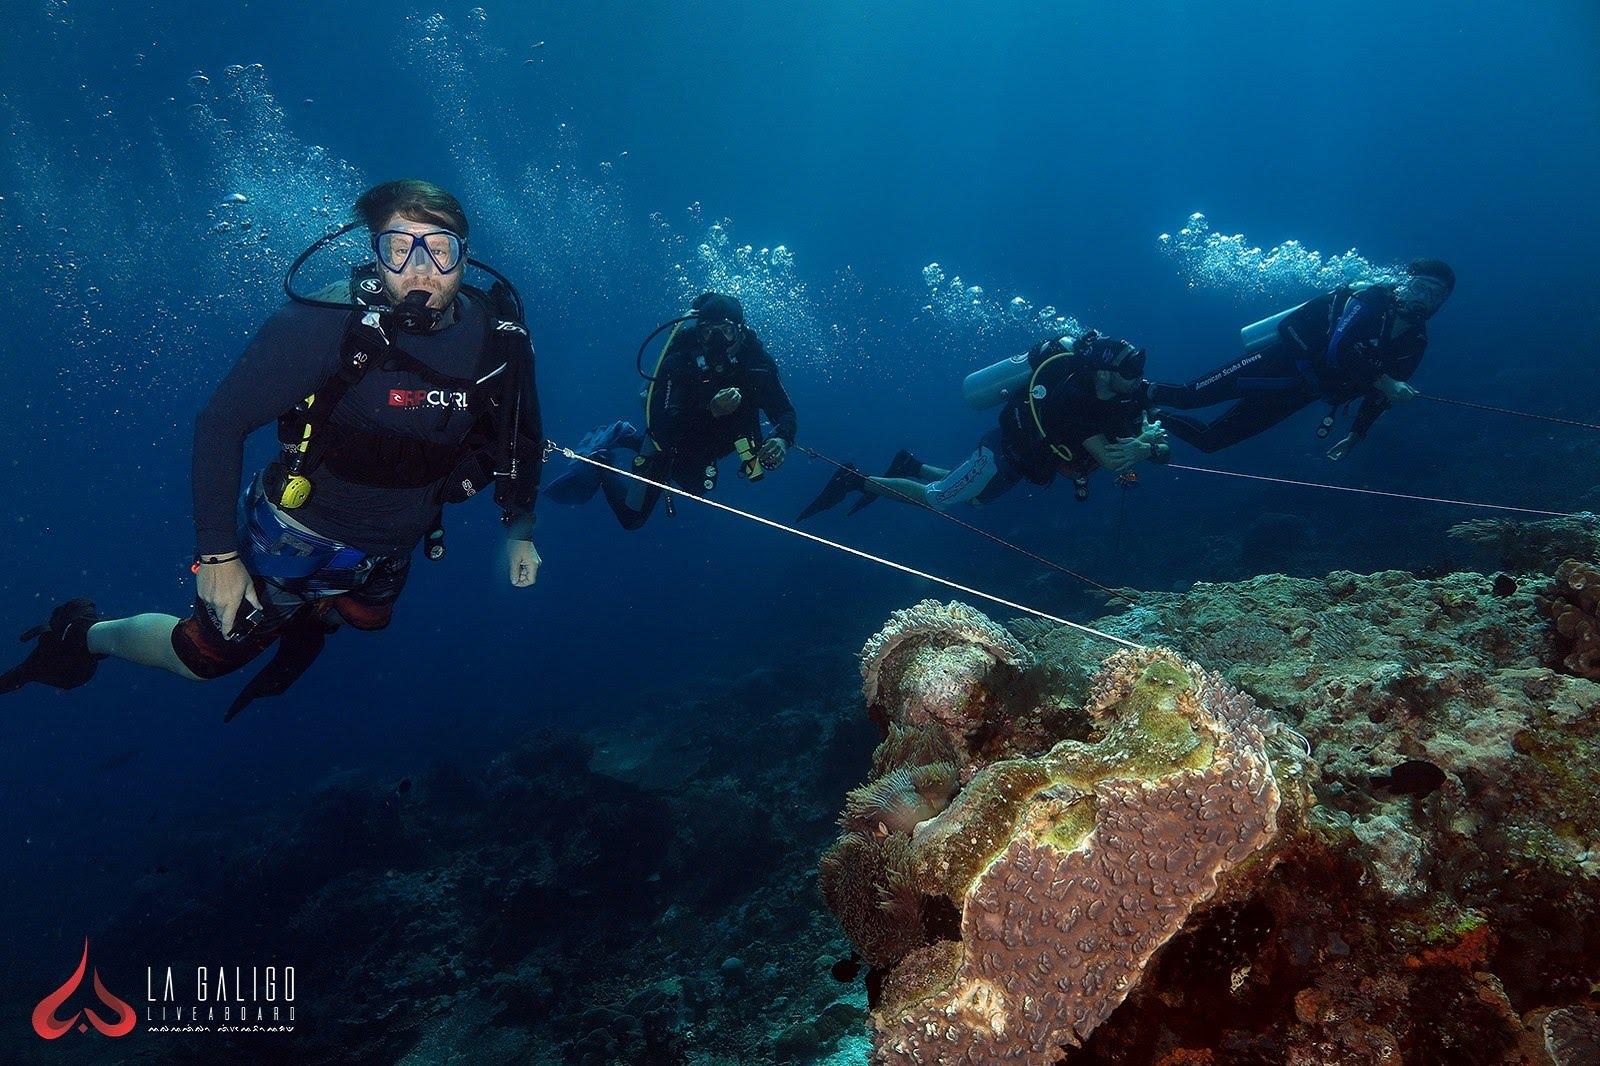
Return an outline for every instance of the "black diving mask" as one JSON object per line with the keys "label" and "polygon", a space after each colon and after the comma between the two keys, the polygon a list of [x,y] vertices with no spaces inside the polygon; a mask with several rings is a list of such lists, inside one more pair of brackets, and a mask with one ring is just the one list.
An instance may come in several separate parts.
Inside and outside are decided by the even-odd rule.
{"label": "black diving mask", "polygon": [[1143,378],[1146,365],[1146,351],[1125,341],[1115,342],[1101,339],[1097,353],[1097,367],[1127,381],[1137,381]]}
{"label": "black diving mask", "polygon": [[440,229],[417,234],[402,230],[386,230],[373,235],[371,243],[376,263],[390,273],[400,274],[413,264],[421,267],[429,262],[440,274],[449,275],[460,266],[466,254],[466,243],[452,231]]}
{"label": "black diving mask", "polygon": [[724,320],[720,321],[699,323],[698,328],[704,343],[709,350],[717,354],[722,354],[734,349],[741,334],[741,327],[736,323]]}

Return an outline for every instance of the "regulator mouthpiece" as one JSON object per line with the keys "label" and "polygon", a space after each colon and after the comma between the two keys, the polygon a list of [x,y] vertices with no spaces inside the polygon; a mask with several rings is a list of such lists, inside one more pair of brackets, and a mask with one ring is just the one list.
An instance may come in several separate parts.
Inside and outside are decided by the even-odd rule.
{"label": "regulator mouthpiece", "polygon": [[395,310],[398,323],[403,330],[416,331],[430,329],[437,325],[441,318],[441,312],[428,306],[430,295],[426,290],[411,290]]}

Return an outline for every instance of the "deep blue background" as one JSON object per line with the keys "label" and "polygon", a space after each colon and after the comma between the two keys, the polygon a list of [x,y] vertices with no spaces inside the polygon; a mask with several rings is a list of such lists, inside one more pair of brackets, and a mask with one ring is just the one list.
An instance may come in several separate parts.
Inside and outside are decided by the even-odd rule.
{"label": "deep blue background", "polygon": [[[1292,3],[637,3],[397,6],[323,3],[15,5],[0,52],[0,219],[11,255],[0,361],[7,375],[6,517],[0,528],[0,630],[25,628],[66,595],[92,594],[107,612],[184,611],[190,596],[187,468],[192,414],[277,297],[277,275],[365,182],[415,174],[459,190],[473,218],[475,250],[515,277],[529,302],[549,434],[568,443],[596,422],[636,413],[633,346],[710,276],[692,250],[729,218],[733,243],[788,247],[796,271],[743,270],[749,316],[784,366],[807,444],[875,466],[904,444],[953,464],[993,419],[961,405],[959,377],[1035,338],[926,316],[920,269],[931,261],[1003,295],[1018,292],[1150,347],[1153,374],[1180,379],[1230,356],[1237,328],[1288,297],[1192,288],[1154,240],[1197,210],[1265,245],[1292,238],[1331,253],[1355,246],[1380,263],[1437,254],[1461,276],[1418,383],[1442,393],[1591,417],[1600,302],[1592,247],[1600,225],[1600,18],[1592,4]],[[540,508],[544,571],[534,591],[506,588],[488,504],[455,513],[447,562],[418,568],[392,628],[380,636],[341,634],[303,688],[220,728],[237,677],[206,688],[108,663],[93,686],[65,695],[31,689],[0,703],[0,886],[16,908],[14,952],[74,939],[160,854],[161,839],[283,803],[339,771],[407,774],[439,755],[471,756],[534,724],[583,724],[652,707],[817,643],[836,651],[839,671],[886,612],[937,589],[688,505],[629,536],[600,508]],[[1302,513],[1340,566],[1410,566],[1433,557],[1454,512],[1151,474],[1126,501],[1107,484],[1082,508],[1063,490],[1013,496],[974,520],[1106,580],[1144,586],[1241,575],[1218,552],[1253,511]],[[1344,467],[1322,461],[1306,416],[1221,458],[1227,467],[1568,510],[1596,506],[1596,470],[1563,432],[1415,407],[1392,415]],[[831,516],[816,529],[1046,609],[1092,616],[1078,589],[927,517],[882,504],[849,523]],[[719,498],[781,518],[794,514],[827,472],[801,457],[759,487],[725,476]],[[215,206],[232,191],[249,193],[247,209]]]}

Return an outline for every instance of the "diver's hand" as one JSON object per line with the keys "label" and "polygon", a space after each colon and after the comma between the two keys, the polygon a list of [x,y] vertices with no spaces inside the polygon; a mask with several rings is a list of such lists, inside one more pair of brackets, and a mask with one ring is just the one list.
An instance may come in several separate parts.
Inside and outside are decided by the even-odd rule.
{"label": "diver's hand", "polygon": [[196,574],[197,595],[210,610],[224,636],[232,633],[236,617],[242,604],[247,601],[257,609],[262,608],[249,571],[239,558],[235,557],[225,562],[217,563],[201,563]]}
{"label": "diver's hand", "polygon": [[759,463],[766,471],[773,471],[779,468],[786,459],[787,451],[787,445],[781,437],[773,437],[764,442],[758,454]]}
{"label": "diver's hand", "polygon": [[1375,381],[1375,387],[1392,403],[1408,402],[1419,395],[1417,390],[1406,382],[1396,380],[1386,375],[1382,375]]}
{"label": "diver's hand", "polygon": [[1170,446],[1170,437],[1159,420],[1152,422],[1146,419],[1142,428],[1136,439],[1141,442],[1152,446],[1153,449],[1158,449],[1163,446]]}
{"label": "diver's hand", "polygon": [[1131,438],[1106,444],[1101,459],[1102,465],[1111,472],[1117,474],[1125,473],[1142,461],[1151,457],[1156,447],[1140,438]]}
{"label": "diver's hand", "polygon": [[1360,435],[1351,433],[1332,447],[1326,454],[1328,459],[1332,461],[1339,461],[1346,457],[1349,453],[1362,439]]}
{"label": "diver's hand", "polygon": [[1146,421],[1137,436],[1113,441],[1105,444],[1097,458],[1106,469],[1116,474],[1126,473],[1140,462],[1153,458],[1160,452],[1170,453],[1167,431],[1158,422],[1152,423]]}
{"label": "diver's hand", "polygon": [[519,588],[531,586],[535,584],[542,559],[531,541],[514,539],[509,542],[509,578],[512,585]]}
{"label": "diver's hand", "polygon": [[735,411],[740,405],[742,401],[742,394],[738,388],[728,387],[717,392],[710,402],[709,407],[711,414],[715,417],[723,417]]}

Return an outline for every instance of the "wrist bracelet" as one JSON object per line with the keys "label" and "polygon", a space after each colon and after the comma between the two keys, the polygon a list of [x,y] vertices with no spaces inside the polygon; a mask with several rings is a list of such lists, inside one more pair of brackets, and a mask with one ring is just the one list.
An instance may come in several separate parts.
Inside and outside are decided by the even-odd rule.
{"label": "wrist bracelet", "polygon": [[200,565],[219,564],[239,559],[239,553],[236,551],[229,555],[220,557],[208,558],[204,556],[198,556],[195,560],[195,564]]}

